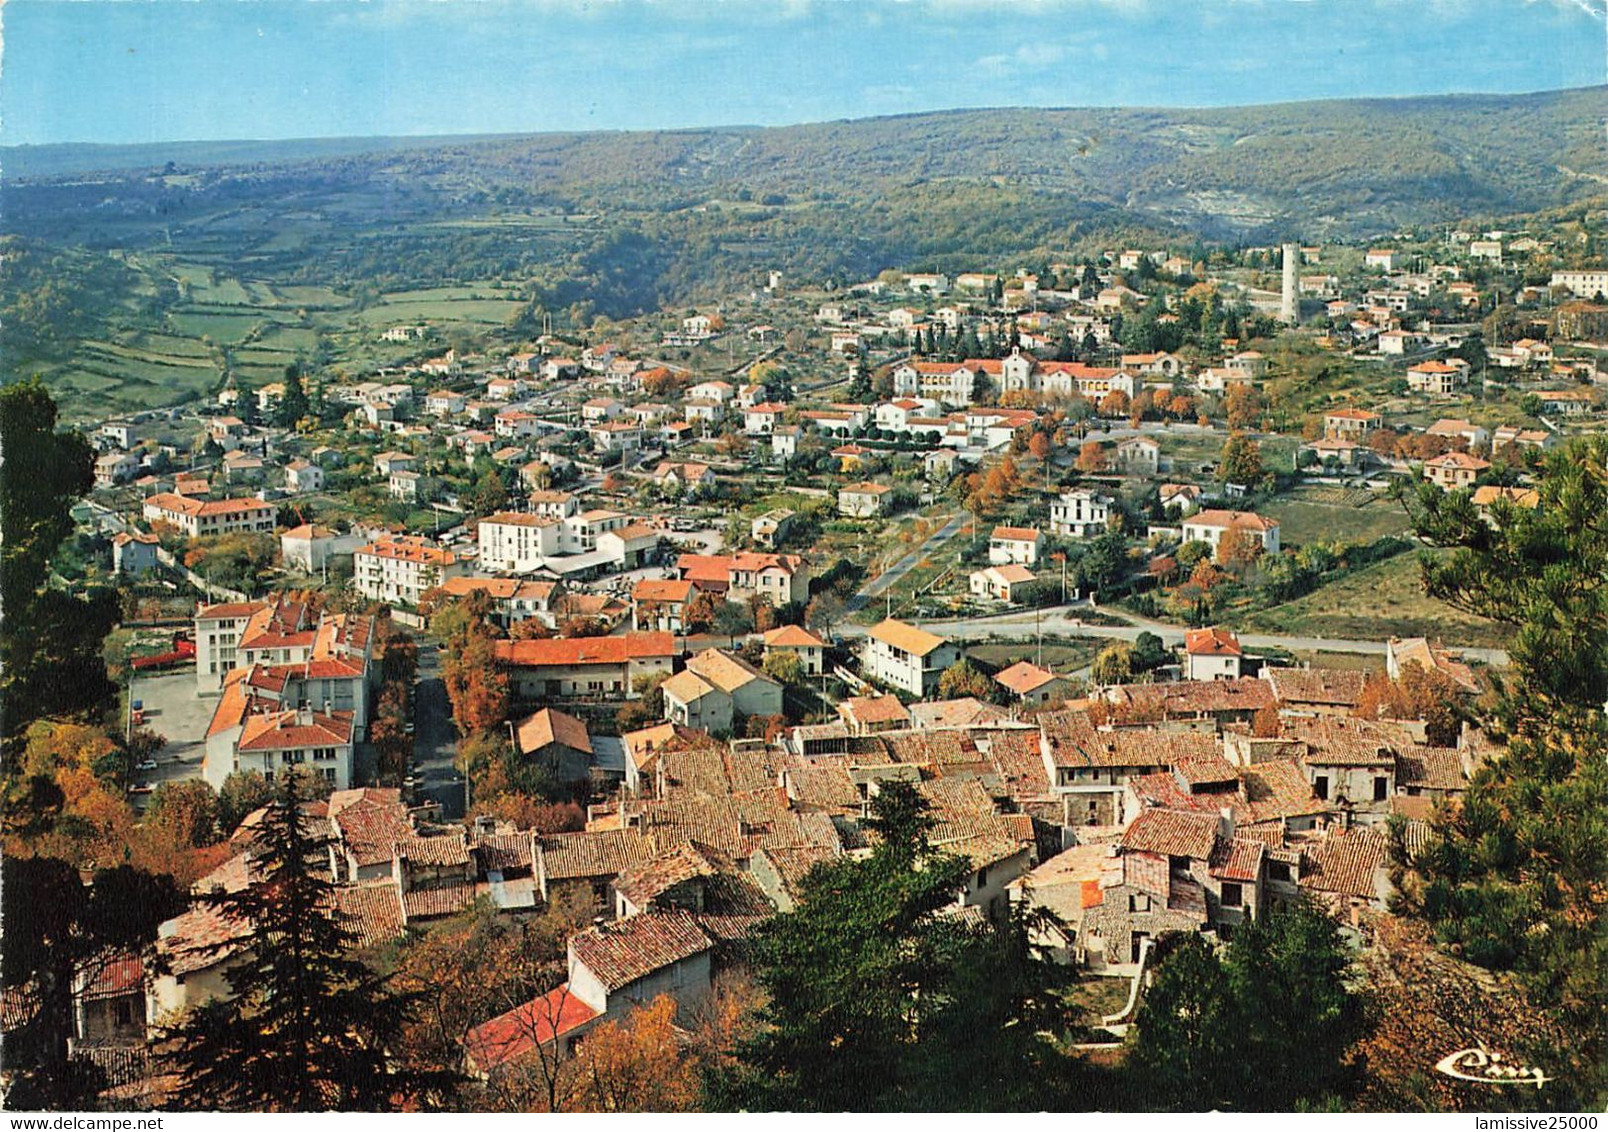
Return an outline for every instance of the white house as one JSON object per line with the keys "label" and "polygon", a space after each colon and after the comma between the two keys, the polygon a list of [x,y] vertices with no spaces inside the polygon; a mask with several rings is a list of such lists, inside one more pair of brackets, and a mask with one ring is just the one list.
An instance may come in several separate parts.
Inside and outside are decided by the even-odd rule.
{"label": "white house", "polygon": [[378,540],[354,551],[354,587],[369,600],[416,606],[424,593],[448,578],[465,572],[464,564],[451,552],[422,537],[396,535]]}
{"label": "white house", "polygon": [[893,487],[871,482],[844,484],[838,491],[838,513],[847,517],[867,518],[886,514],[892,502]]}
{"label": "white house", "polygon": [[1184,675],[1186,680],[1238,679],[1242,673],[1243,651],[1235,633],[1219,627],[1186,630],[1185,641],[1186,662]]}
{"label": "white house", "polygon": [[1044,540],[1044,534],[1037,529],[997,526],[991,534],[989,544],[989,563],[995,565],[1018,564],[1029,566],[1036,564],[1042,551]]}
{"label": "white house", "polygon": [[1052,533],[1077,537],[1089,537],[1104,533],[1109,522],[1111,499],[1089,489],[1074,489],[1058,496],[1051,504],[1051,516],[1050,529]]}
{"label": "white house", "polygon": [[887,619],[872,628],[867,635],[862,656],[863,672],[871,678],[922,697],[935,693],[941,673],[961,657],[960,649],[942,637],[894,619]]}
{"label": "white house", "polygon": [[1183,522],[1183,541],[1203,541],[1215,552],[1222,537],[1230,530],[1236,530],[1256,538],[1268,554],[1279,552],[1279,524],[1276,520],[1254,513],[1213,509],[1201,511]]}

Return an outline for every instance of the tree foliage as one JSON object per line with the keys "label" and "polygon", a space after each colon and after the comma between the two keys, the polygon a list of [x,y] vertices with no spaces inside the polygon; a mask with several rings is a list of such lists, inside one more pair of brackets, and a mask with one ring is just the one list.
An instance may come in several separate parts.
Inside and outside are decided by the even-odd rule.
{"label": "tree foliage", "polygon": [[436,1103],[456,1081],[454,1075],[442,1069],[413,1070],[396,1066],[390,1054],[416,1010],[415,997],[395,992],[385,979],[349,954],[353,940],[348,930],[329,914],[333,884],[320,873],[324,849],[314,834],[292,782],[280,785],[256,834],[262,850],[254,864],[261,874],[241,890],[204,897],[220,916],[250,932],[242,957],[224,972],[232,996],[197,1007],[169,1032],[172,1062],[183,1082],[180,1104],[191,1109],[238,1111],[390,1111],[400,1103]]}
{"label": "tree foliage", "polygon": [[973,927],[945,913],[972,869],[967,861],[935,851],[927,840],[932,823],[923,799],[909,784],[889,783],[872,800],[875,848],[865,860],[842,858],[818,865],[804,881],[800,906],[760,927],[753,941],[753,966],[768,1000],[758,1013],[759,1031],[738,1046],[738,1065],[711,1080],[712,1101],[718,1106],[819,1111],[884,1110],[1020,1109],[1067,1103],[1073,1065],[1049,1036],[1066,1031],[1067,1019],[1059,985],[1065,971],[1050,964],[1028,943],[1028,926],[1019,915],[1001,926]]}
{"label": "tree foliage", "polygon": [[115,592],[102,588],[80,598],[48,585],[52,558],[72,530],[71,505],[93,486],[93,451],[81,433],[57,431],[57,405],[36,377],[0,388],[0,609],[5,610],[5,632],[0,635],[0,731],[13,738],[38,718],[79,713],[106,705],[113,693],[101,655],[102,642],[118,616]]}
{"label": "tree foliage", "polygon": [[1298,1107],[1330,1104],[1351,1092],[1356,1076],[1347,1052],[1366,1033],[1365,1003],[1346,985],[1350,956],[1332,917],[1304,902],[1287,911],[1266,916],[1239,927],[1223,954],[1197,934],[1164,938],[1154,979],[1138,1015],[1129,1061],[1130,1099],[1138,1107],[1191,1111],[1219,1108],[1253,1111],[1292,1111]]}

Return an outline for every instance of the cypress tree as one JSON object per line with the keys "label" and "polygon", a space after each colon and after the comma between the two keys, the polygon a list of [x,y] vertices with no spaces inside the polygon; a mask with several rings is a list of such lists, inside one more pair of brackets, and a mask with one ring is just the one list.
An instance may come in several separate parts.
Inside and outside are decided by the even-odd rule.
{"label": "cypress tree", "polygon": [[190,1109],[242,1111],[388,1110],[409,1104],[428,1105],[438,1102],[456,1079],[448,1071],[397,1069],[388,1055],[411,1016],[415,998],[390,991],[385,978],[348,954],[355,937],[331,915],[335,885],[319,870],[324,850],[299,802],[294,776],[286,775],[258,831],[263,851],[254,862],[254,881],[238,891],[206,897],[221,916],[253,926],[241,960],[225,972],[231,996],[197,1008],[168,1035],[175,1045],[170,1057],[182,1081],[180,1103]]}

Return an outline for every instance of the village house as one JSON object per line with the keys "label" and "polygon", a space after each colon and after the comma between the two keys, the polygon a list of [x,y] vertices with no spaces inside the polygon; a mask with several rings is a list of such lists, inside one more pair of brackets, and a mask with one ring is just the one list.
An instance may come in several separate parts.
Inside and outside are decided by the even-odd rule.
{"label": "village house", "polygon": [[533,618],[550,629],[557,629],[560,606],[568,591],[562,581],[531,580],[508,578],[468,577],[462,575],[445,578],[439,586],[440,594],[449,599],[462,598],[474,593],[485,593],[491,601],[489,619],[504,629]]}
{"label": "village house", "polygon": [[631,632],[611,637],[536,640],[496,641],[495,661],[509,673],[510,687],[516,698],[524,701],[560,699],[615,699],[636,697],[635,684],[639,677],[669,676],[677,650],[670,632]]}
{"label": "village house", "polygon": [[1035,583],[1036,577],[1028,567],[1017,564],[1008,564],[996,566],[989,566],[968,574],[969,591],[975,596],[1011,603],[1022,600],[1023,593]]}
{"label": "village house", "polygon": [[1280,548],[1278,520],[1250,512],[1211,509],[1202,511],[1183,522],[1183,541],[1204,541],[1215,553],[1222,538],[1231,529],[1256,539],[1268,554],[1277,554]]}
{"label": "village house", "polygon": [[1069,679],[1023,659],[998,673],[994,677],[996,683],[1007,690],[1016,701],[1027,704],[1038,704],[1064,700],[1072,693],[1073,685]]}
{"label": "village house", "polygon": [[355,550],[353,584],[359,593],[373,601],[396,603],[416,608],[424,593],[452,577],[465,572],[465,564],[453,553],[420,536],[395,535],[383,538]]}
{"label": "village house", "polygon": [[322,491],[325,484],[325,473],[322,467],[307,460],[297,459],[285,465],[287,490],[293,494],[301,494]]}
{"label": "village house", "polygon": [[1219,627],[1186,630],[1184,647],[1185,651],[1184,679],[1191,680],[1238,679],[1242,674],[1243,651],[1235,633]]}
{"label": "village house", "polygon": [[1383,428],[1383,419],[1380,414],[1372,411],[1352,408],[1345,408],[1326,412],[1324,418],[1324,435],[1331,438],[1359,440],[1364,438],[1368,433]]}
{"label": "village house", "polygon": [[158,552],[159,540],[155,535],[137,531],[123,531],[114,535],[112,541],[113,569],[115,573],[136,575],[159,568]]}
{"label": "village house", "polygon": [[842,485],[838,490],[837,508],[840,515],[853,518],[871,518],[886,514],[891,506],[894,490],[891,486],[867,481]]}
{"label": "village house", "polygon": [[762,638],[766,658],[775,653],[786,653],[797,657],[800,665],[800,672],[807,677],[823,675],[826,642],[808,629],[795,625],[785,625],[766,631]]}
{"label": "village house", "polygon": [[989,562],[994,565],[1019,564],[1030,566],[1037,564],[1044,544],[1044,534],[1035,528],[1021,528],[998,526],[991,533],[989,543]]}
{"label": "village house", "polygon": [[[1431,360],[1408,367],[1407,374],[1408,387],[1411,391],[1440,396],[1452,395],[1465,382],[1466,368],[1436,360]],[[1380,335],[1382,341],[1388,336]]]}
{"label": "village house", "polygon": [[517,754],[521,760],[542,767],[556,782],[566,784],[584,783],[590,779],[594,759],[593,744],[586,724],[579,718],[558,710],[545,707],[512,724]]}
{"label": "village house", "polygon": [[921,698],[933,694],[943,671],[961,658],[960,649],[940,636],[893,619],[886,619],[868,631],[862,655],[862,670],[866,676]]}
{"label": "village house", "polygon": [[275,509],[272,504],[253,499],[200,500],[187,498],[174,493],[159,493],[143,500],[142,513],[147,522],[168,524],[191,538],[241,532],[273,532],[275,524]]}
{"label": "village house", "polygon": [[1491,466],[1488,461],[1465,453],[1453,451],[1424,462],[1424,477],[1444,490],[1453,490],[1472,487],[1480,475],[1489,470]]}
{"label": "village house", "polygon": [[722,595],[729,601],[746,602],[757,596],[766,598],[775,607],[779,608],[791,602],[807,602],[809,595],[810,567],[799,555],[750,552],[740,552],[733,555],[711,555],[683,554],[678,557],[676,567],[681,578],[692,581],[698,589]]}
{"label": "village house", "polygon": [[1050,531],[1055,534],[1076,537],[1092,537],[1106,532],[1109,523],[1111,499],[1090,489],[1074,489],[1063,493],[1051,502]]}
{"label": "village house", "polygon": [[641,579],[635,583],[632,592],[631,615],[632,628],[638,630],[656,630],[679,634],[684,632],[684,610],[696,591],[692,581],[676,579]]}
{"label": "village house", "polygon": [[710,648],[690,658],[685,669],[665,680],[660,687],[663,694],[665,719],[683,726],[712,732],[731,733],[738,718],[781,715],[782,692],[779,684],[734,654]]}
{"label": "village house", "polygon": [[1160,461],[1160,447],[1155,441],[1145,437],[1134,437],[1118,442],[1113,452],[1113,467],[1123,475],[1153,476],[1158,473]]}

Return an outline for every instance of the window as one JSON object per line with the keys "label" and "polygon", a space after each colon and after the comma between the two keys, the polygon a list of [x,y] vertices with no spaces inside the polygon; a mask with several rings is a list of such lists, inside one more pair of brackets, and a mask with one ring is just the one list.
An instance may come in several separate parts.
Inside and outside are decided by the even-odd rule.
{"label": "window", "polygon": [[1291,871],[1288,862],[1270,861],[1267,866],[1269,879],[1285,882],[1291,881]]}
{"label": "window", "polygon": [[1386,801],[1387,795],[1388,780],[1384,777],[1380,776],[1373,779],[1373,800],[1376,802]]}
{"label": "window", "polygon": [[133,1022],[132,1004],[125,1000],[119,1000],[114,1003],[114,1013],[116,1025],[121,1026],[130,1026]]}
{"label": "window", "polygon": [[1240,908],[1243,904],[1242,886],[1237,883],[1225,883],[1222,886],[1221,902],[1224,907],[1231,908]]}
{"label": "window", "polygon": [[1327,800],[1329,796],[1329,780],[1327,775],[1319,775],[1315,777],[1313,786],[1314,792],[1319,799]]}
{"label": "window", "polygon": [[976,887],[979,891],[986,886],[988,881],[989,870],[986,866],[978,870],[976,878]]}

